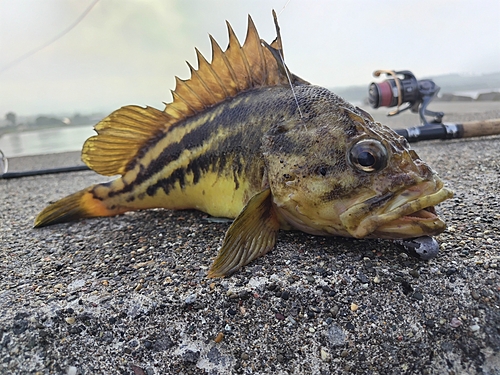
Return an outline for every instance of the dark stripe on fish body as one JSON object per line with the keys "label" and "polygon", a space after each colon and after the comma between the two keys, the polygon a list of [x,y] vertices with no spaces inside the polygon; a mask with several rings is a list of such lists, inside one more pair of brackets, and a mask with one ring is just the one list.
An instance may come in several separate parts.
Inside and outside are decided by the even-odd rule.
{"label": "dark stripe on fish body", "polygon": [[[162,188],[167,196],[178,181],[181,188],[184,188],[186,184],[185,177],[188,173],[193,173],[193,184],[198,183],[202,176],[208,172],[213,172],[220,175],[226,172],[232,172],[235,185],[235,190],[239,188],[239,183],[238,178],[244,170],[248,172],[248,168],[243,169],[243,155],[232,153],[217,151],[220,149],[224,150],[229,148],[231,144],[235,145],[243,142],[242,132],[237,132],[223,139],[222,144],[218,144],[216,148],[208,150],[205,153],[190,161],[187,167],[182,167],[175,170],[167,177],[158,180],[155,184],[148,187],[147,194],[153,197],[159,188]],[[248,155],[247,163],[245,163],[248,167],[252,162],[252,156]],[[254,144],[248,151],[252,148],[258,149],[260,144]],[[231,162],[231,166],[228,168],[228,162]],[[255,138],[256,142],[259,139]]]}
{"label": "dark stripe on fish body", "polygon": [[[196,121],[201,123],[185,134],[178,142],[174,142],[165,147],[158,156],[139,172],[134,180],[119,190],[109,193],[109,197],[130,192],[136,187],[144,183],[160,172],[170,163],[181,158],[181,153],[186,150],[194,150],[208,144],[209,148],[205,153],[190,161],[187,168],[179,168],[173,171],[168,177],[164,177],[148,188],[147,195],[153,195],[161,186],[167,194],[177,181],[183,188],[186,183],[185,178],[186,172],[192,172],[197,183],[201,178],[203,174],[211,170],[219,174],[224,173],[228,157],[233,158],[233,167],[238,171],[249,171],[242,164],[249,164],[255,156],[259,153],[263,134],[280,118],[293,116],[296,110],[292,95],[287,87],[275,87],[250,91],[239,97],[231,99],[214,106],[205,113],[191,117],[172,126],[169,131],[182,127],[186,129]],[[143,157],[170,133],[166,133],[149,143],[139,153]],[[137,158],[127,166],[132,171],[141,160]],[[228,133],[223,139],[217,139],[219,129]],[[239,172],[234,177],[236,186],[240,186],[236,179]]]}

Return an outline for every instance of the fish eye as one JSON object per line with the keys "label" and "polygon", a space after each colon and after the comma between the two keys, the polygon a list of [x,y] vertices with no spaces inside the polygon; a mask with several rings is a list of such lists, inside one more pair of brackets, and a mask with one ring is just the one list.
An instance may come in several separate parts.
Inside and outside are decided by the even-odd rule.
{"label": "fish eye", "polygon": [[348,160],[351,166],[359,170],[369,173],[379,171],[386,167],[388,157],[386,147],[380,142],[373,139],[363,139],[353,145],[349,151],[348,156]]}

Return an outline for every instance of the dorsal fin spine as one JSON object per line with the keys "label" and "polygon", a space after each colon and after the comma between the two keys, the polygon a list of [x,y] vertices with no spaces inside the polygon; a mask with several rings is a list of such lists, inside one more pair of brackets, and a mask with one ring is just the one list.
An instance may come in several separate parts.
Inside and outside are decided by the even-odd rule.
{"label": "dorsal fin spine", "polygon": [[[173,118],[176,120],[177,120],[183,116],[183,113],[173,105],[176,104],[172,102],[167,105],[165,111],[166,112]],[[175,91],[171,90],[172,96],[174,96],[173,92]]]}
{"label": "dorsal fin spine", "polygon": [[250,88],[254,87],[253,77],[252,70],[250,66],[249,62],[242,46],[241,48],[240,46],[239,50],[242,60],[246,69],[247,75],[246,73],[248,87],[246,88]]}
{"label": "dorsal fin spine", "polygon": [[[212,63],[216,61],[217,59],[221,59],[228,71],[232,81],[233,87],[237,89],[238,87],[237,79],[234,71],[226,56],[225,55],[220,46],[216,41],[210,34],[209,36],[211,41],[212,49]],[[230,96],[233,93],[229,93]]]}
{"label": "dorsal fin spine", "polygon": [[[189,81],[180,79],[181,78],[175,77],[176,79],[176,87],[175,91],[177,91],[177,86],[180,88],[184,88],[188,91],[190,95],[198,100],[199,104],[203,106],[203,109],[207,108],[202,99],[196,92],[197,91],[193,90],[189,84]],[[196,113],[200,111],[198,110],[197,109]]]}
{"label": "dorsal fin spine", "polygon": [[189,103],[189,101],[188,101],[181,96],[181,94],[179,94],[177,90],[171,92],[174,100],[174,105],[177,104],[181,104],[178,102],[180,102],[186,106],[186,108],[190,110],[192,115],[193,114],[198,113]]}
{"label": "dorsal fin spine", "polygon": [[[196,79],[210,97],[214,100],[216,100],[216,98],[207,85],[201,77],[199,73],[199,70],[194,69],[191,64],[188,61],[187,63],[191,71],[191,80],[192,80]],[[205,107],[207,107],[212,103],[208,102],[208,103],[204,100],[203,99],[203,103]]]}
{"label": "dorsal fin spine", "polygon": [[[205,74],[206,78],[204,79],[201,77],[200,78],[211,93],[213,98],[217,101],[222,100],[226,98],[225,92],[219,82],[216,78],[216,74],[211,67],[210,64],[197,48],[195,49],[197,55],[198,65],[198,72],[209,72],[213,79],[212,80]],[[212,82],[216,83],[217,87],[209,87],[214,84]]]}
{"label": "dorsal fin spine", "polygon": [[208,63],[202,54],[203,59],[207,62],[206,63],[207,68],[212,74],[212,75],[218,84],[220,89],[222,90],[224,94],[224,98],[226,98],[231,95],[230,94],[227,90],[223,82],[217,73],[214,69],[212,65],[214,61],[214,55],[212,52],[212,62]]}
{"label": "dorsal fin spine", "polygon": [[228,30],[229,38],[229,44],[226,53],[229,54],[233,53],[235,55],[234,58],[239,57],[245,68],[245,74],[243,74],[246,79],[246,84],[243,86],[240,85],[240,80],[237,80],[239,88],[239,91],[242,91],[250,87],[251,87],[251,75],[249,71],[248,63],[241,52],[241,46],[239,41],[234,32],[231,25],[226,20]]}
{"label": "dorsal fin spine", "polygon": [[[264,76],[265,68],[263,53],[260,43],[260,38],[254,23],[250,15],[248,15],[248,25],[246,37],[242,48],[249,67],[250,63],[249,64],[247,59],[255,56],[250,54],[247,58],[246,50],[252,50],[252,46],[250,44],[252,41],[256,46],[257,54],[258,58],[257,65],[260,69],[249,69],[252,76],[252,82],[259,81],[260,85],[263,85],[267,82]],[[259,73],[261,77],[257,77],[257,73]],[[255,70],[260,70],[258,72]]]}

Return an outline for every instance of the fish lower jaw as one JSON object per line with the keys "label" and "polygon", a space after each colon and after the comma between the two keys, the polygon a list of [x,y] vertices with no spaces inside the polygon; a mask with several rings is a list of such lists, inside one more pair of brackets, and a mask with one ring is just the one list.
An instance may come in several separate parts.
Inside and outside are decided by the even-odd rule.
{"label": "fish lower jaw", "polygon": [[356,225],[355,220],[356,216],[356,212],[343,213],[341,218],[346,227],[351,235],[356,238],[376,238],[397,239],[412,238],[427,235],[435,235],[445,231],[446,225],[437,215],[434,206],[443,201],[454,196],[451,191],[443,187],[436,192],[411,201],[401,205],[387,212],[382,209],[377,213],[361,219]]}

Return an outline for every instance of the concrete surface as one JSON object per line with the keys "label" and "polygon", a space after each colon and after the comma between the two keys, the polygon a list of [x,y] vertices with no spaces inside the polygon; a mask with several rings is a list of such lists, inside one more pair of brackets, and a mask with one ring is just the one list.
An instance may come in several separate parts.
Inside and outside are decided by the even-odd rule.
{"label": "concrete surface", "polygon": [[[205,275],[229,224],[208,220],[207,215],[198,212],[154,210],[126,214],[119,217],[87,220],[32,230],[33,218],[46,204],[104,178],[88,171],[0,181],[0,274],[0,374],[417,374],[500,374],[500,256],[500,136],[464,140],[428,142],[414,145],[420,156],[434,167],[455,193],[456,197],[438,206],[450,227],[437,238],[441,245],[439,256],[426,262],[408,256],[390,241],[316,237],[298,232],[281,232],[275,249],[228,279],[208,280]],[[73,165],[78,159],[77,153],[11,159],[12,170]],[[461,121],[500,117],[500,109],[471,108],[469,103],[460,103],[448,111],[445,121]],[[409,114],[391,118],[391,126],[418,125],[417,116]]]}

